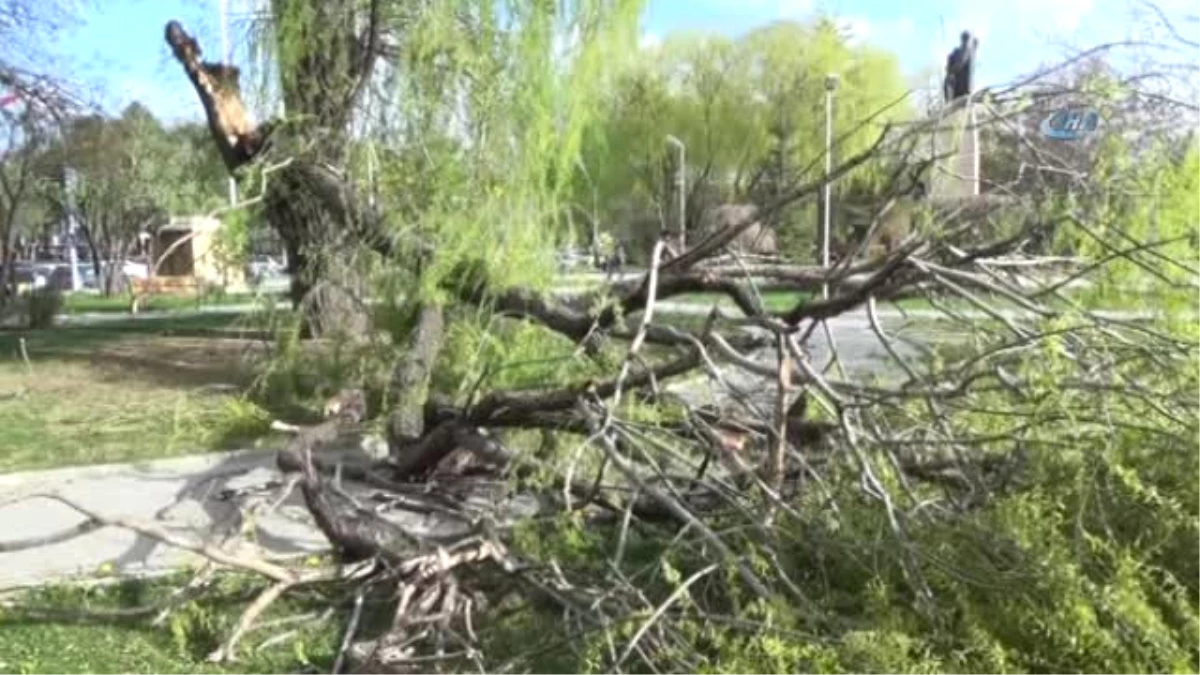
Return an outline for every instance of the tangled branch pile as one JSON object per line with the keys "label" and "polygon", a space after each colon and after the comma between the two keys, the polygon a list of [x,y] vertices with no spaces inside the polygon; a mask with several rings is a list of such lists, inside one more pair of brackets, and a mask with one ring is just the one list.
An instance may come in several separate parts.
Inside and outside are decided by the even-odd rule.
{"label": "tangled branch pile", "polygon": [[[336,288],[344,307],[367,307],[358,283],[383,296],[396,321],[385,338],[361,322],[350,332],[397,364],[382,382],[354,382],[368,390],[338,399],[324,424],[301,429],[278,461],[336,551],[339,568],[315,573],[205,555],[272,579],[216,658],[231,658],[238,639],[274,599],[300,584],[322,584],[350,615],[341,654],[365,671],[700,671],[1196,670],[1198,621],[1197,326],[1179,310],[1195,296],[1197,153],[1109,136],[1079,154],[1062,153],[1016,129],[1030,123],[1030,92],[1041,107],[1089,102],[1114,120],[1143,101],[1134,81],[1116,81],[1114,99],[1039,81],[980,95],[981,137],[1019,159],[976,200],[934,203],[918,196],[940,157],[918,157],[938,119],[898,126],[861,121],[874,140],[835,167],[827,180],[841,181],[868,163],[883,168],[879,202],[833,266],[750,262],[732,244],[741,234],[818,195],[824,177],[778,189],[750,215],[692,239],[672,255],[664,235],[652,245],[646,270],[569,294],[522,282],[521,260],[503,260],[514,240],[537,236],[542,192],[494,202],[501,180],[447,197],[436,189],[419,210],[403,195],[368,207],[354,178],[325,167],[334,155],[323,127],[233,129],[222,111],[222,64],[202,64],[196,42],[173,23],[166,37],[197,88],[231,170],[260,172],[267,219],[292,249],[298,303],[323,288]],[[361,424],[382,397],[389,457],[367,466],[332,466],[320,456],[342,426]],[[557,126],[514,114],[507,132],[545,147]],[[388,510],[434,514],[446,527],[419,534],[396,524]],[[709,312],[681,316],[680,301],[700,292],[715,302]],[[454,230],[467,210],[512,226]],[[358,46],[393,58],[407,47],[384,37]],[[1140,312],[1097,309],[1132,297],[1152,299]],[[370,69],[352,72],[349,101],[370,81]],[[1156,185],[1161,200],[1151,210],[1137,191]],[[519,165],[543,182],[549,160]],[[910,216],[899,231],[889,215],[902,206]],[[364,488],[384,496],[385,506],[369,506]],[[481,153],[503,151],[480,132]],[[514,517],[518,496],[536,504]],[[766,291],[789,291],[782,306]]]}

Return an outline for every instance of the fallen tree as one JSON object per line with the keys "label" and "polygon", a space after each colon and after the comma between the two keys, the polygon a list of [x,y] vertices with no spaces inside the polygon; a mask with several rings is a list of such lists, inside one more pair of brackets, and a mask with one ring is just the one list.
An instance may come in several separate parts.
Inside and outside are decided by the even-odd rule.
{"label": "fallen tree", "polygon": [[[289,119],[264,127],[246,125],[234,66],[201,62],[199,45],[176,23],[165,36],[196,89],[231,172],[262,176],[268,220],[298,252],[298,304],[318,288],[368,276],[347,260],[365,248],[409,283],[386,404],[389,457],[373,464],[332,467],[320,450],[369,415],[368,392],[349,392],[332,401],[321,424],[299,428],[277,462],[335,552],[336,566],[310,573],[275,563],[266,566],[192,543],[157,537],[270,580],[213,659],[233,659],[237,642],[272,601],[301,584],[335,582],[347,624],[333,670],[348,664],[367,672],[565,670],[645,671],[752,670],[1161,669],[1196,662],[1185,635],[1197,612],[1194,560],[1196,492],[1177,482],[1195,456],[1196,335],[1172,316],[1136,320],[1099,312],[1024,265],[998,265],[1063,217],[1098,223],[1104,212],[1033,210],[1014,231],[981,240],[974,217],[948,208],[871,258],[872,225],[853,254],[827,269],[730,261],[710,265],[752,221],[701,237],[667,260],[660,240],[644,273],[564,299],[493,262],[486,245],[503,248],[507,231],[460,243],[464,234],[390,224],[385,207],[363,207],[364,183],[326,164],[348,140],[342,127],[370,71],[363,61],[400,51],[399,38],[383,30],[385,3],[326,3],[313,20],[360,30],[346,48],[358,57],[321,66],[314,49],[301,56],[311,82],[290,85],[289,118],[319,104],[319,124]],[[500,342],[522,329],[538,335],[534,357],[571,364],[538,380],[495,377],[510,362],[488,363],[440,391],[434,376],[464,357],[452,349],[455,328],[480,315]],[[940,317],[931,332],[963,334],[958,341],[919,344],[878,307],[906,293],[920,294]],[[1165,294],[1191,270],[1174,248],[1172,272],[1148,261],[1165,239],[1143,228],[1115,259],[1143,272]],[[388,509],[429,513],[456,525],[449,537],[422,535],[399,526],[349,488],[359,483],[388,497]],[[837,164],[829,179],[838,180],[896,147],[913,147],[925,131],[918,122],[896,135],[884,124],[869,149]],[[669,299],[697,293],[730,299],[742,316],[736,322],[718,312],[685,323],[661,311]],[[821,191],[822,181],[791,186],[759,209],[754,222]],[[765,303],[758,280],[769,278],[811,292],[782,307]],[[513,492],[537,498],[537,517],[503,518],[497,505]],[[879,381],[850,366],[863,340],[879,350]],[[363,628],[364,597],[388,605],[388,621]],[[1106,186],[1079,179],[1074,199],[1105,198]],[[1171,606],[1130,617],[1111,605],[1115,593],[1141,608]],[[721,395],[704,406],[686,388],[707,382]],[[357,339],[377,331],[367,314],[353,310]],[[911,191],[897,170],[883,204]],[[159,535],[149,527],[89,514],[95,521]],[[402,209],[408,196],[379,192],[379,204]],[[1060,607],[1086,607],[1087,621],[1055,615]],[[327,74],[338,63],[356,75],[346,81]],[[544,175],[541,155],[524,170]],[[514,222],[480,207],[496,223]],[[425,217],[451,216],[430,206]]]}

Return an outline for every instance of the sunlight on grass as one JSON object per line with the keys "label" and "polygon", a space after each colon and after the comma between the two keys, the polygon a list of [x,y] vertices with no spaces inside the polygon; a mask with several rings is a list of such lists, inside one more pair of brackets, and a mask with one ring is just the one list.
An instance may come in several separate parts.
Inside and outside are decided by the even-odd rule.
{"label": "sunlight on grass", "polygon": [[[162,599],[186,578],[182,576],[151,581],[130,580],[92,587],[52,586],[23,592],[0,608],[0,672],[47,673],[93,672],[164,673],[281,672],[303,672],[317,665],[326,673],[332,661],[338,631],[330,620],[291,624],[299,632],[274,646],[262,650],[255,647],[282,631],[254,631],[243,644],[243,661],[227,665],[210,664],[205,657],[231,630],[240,612],[263,584],[242,575],[225,575],[202,597],[186,602],[169,614],[163,625],[151,625],[157,611],[126,618],[84,618],[79,611],[101,612],[141,607]],[[267,620],[310,614],[317,617],[320,602],[286,597],[267,612]],[[63,620],[63,616],[76,616],[75,620]]]}
{"label": "sunlight on grass", "polygon": [[194,385],[172,384],[89,363],[49,360],[25,365],[16,361],[0,364],[0,472],[58,466],[90,464],[165,457],[248,445],[268,431],[269,420],[264,412],[227,391],[201,390]]}
{"label": "sunlight on grass", "polygon": [[[229,293],[194,296],[155,295],[146,297],[140,305],[140,311],[179,311],[194,310],[205,307],[218,307],[258,303],[262,297],[276,298],[278,294]],[[132,298],[127,294],[120,294],[107,297],[95,294],[79,292],[64,294],[62,312],[69,314],[94,313],[129,313]]]}

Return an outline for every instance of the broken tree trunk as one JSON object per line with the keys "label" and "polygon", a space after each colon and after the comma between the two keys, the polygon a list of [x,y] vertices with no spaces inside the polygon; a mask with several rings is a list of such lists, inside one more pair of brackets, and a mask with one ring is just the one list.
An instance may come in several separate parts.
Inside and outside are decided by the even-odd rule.
{"label": "broken tree trunk", "polygon": [[[236,176],[248,165],[256,161],[265,165],[265,214],[272,228],[279,234],[287,250],[293,302],[304,309],[308,333],[353,339],[368,334],[372,327],[364,280],[352,260],[367,249],[392,258],[394,253],[377,214],[362,203],[353,184],[339,170],[346,150],[345,124],[360,84],[370,71],[370,53],[361,53],[355,58],[326,54],[311,44],[282,80],[289,111],[299,120],[284,127],[273,122],[254,125],[241,98],[238,69],[234,65],[202,62],[199,44],[175,21],[168,23],[165,38],[190,79],[205,110],[213,138],[231,174]],[[393,455],[417,443],[425,431],[423,423],[426,388],[445,335],[441,307],[421,307],[408,350],[393,376],[400,396],[389,425]],[[318,85],[329,81],[328,68],[351,68],[339,82],[347,82],[345,91],[323,91]],[[326,22],[336,28],[344,17],[336,7],[322,5],[315,10],[331,14]],[[288,145],[304,148],[302,152],[290,152]]]}
{"label": "broken tree trunk", "polygon": [[[263,199],[267,221],[283,240],[288,254],[288,271],[292,278],[291,299],[296,306],[304,308],[307,330],[316,336],[334,333],[357,338],[369,332],[371,324],[361,276],[357,272],[352,257],[365,247],[379,251],[390,250],[377,218],[361,206],[354,187],[339,169],[346,139],[337,129],[310,128],[304,123],[290,123],[286,131],[275,121],[256,124],[246,109],[240,90],[240,71],[235,65],[202,61],[199,43],[173,20],[166,25],[165,39],[191,82],[206,113],[210,133],[231,175],[241,178],[245,167],[259,161],[266,170]],[[284,152],[283,145],[303,146],[303,151]],[[312,118],[299,109],[293,113],[299,121]],[[350,105],[353,101],[340,101],[337,105]],[[278,164],[269,167],[268,156]]]}

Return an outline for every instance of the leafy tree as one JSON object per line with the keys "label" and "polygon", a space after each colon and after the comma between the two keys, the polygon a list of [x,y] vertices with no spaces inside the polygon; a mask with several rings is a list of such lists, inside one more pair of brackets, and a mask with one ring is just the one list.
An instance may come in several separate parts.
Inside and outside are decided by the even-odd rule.
{"label": "leafy tree", "polygon": [[[809,24],[778,22],[734,40],[720,36],[685,34],[668,36],[661,47],[639,53],[618,78],[606,100],[605,117],[590,131],[583,158],[586,176],[579,180],[578,202],[591,204],[590,190],[597,190],[602,220],[619,223],[630,210],[671,212],[674,197],[668,200],[663,159],[668,153],[664,138],[671,133],[686,143],[689,164],[688,229],[695,232],[703,210],[721,202],[750,200],[762,203],[799,181],[818,180],[823,167],[825,117],[824,98],[826,74],[840,74],[834,125],[838,156],[845,158],[861,151],[876,138],[881,123],[908,115],[904,83],[894,56],[868,46],[852,46],[831,19],[820,18]],[[815,219],[798,220],[795,212],[778,214],[790,239],[799,243],[815,229]],[[871,185],[879,171],[869,164],[849,174],[839,186]],[[861,125],[862,120],[881,111],[872,124]]]}
{"label": "leafy tree", "polygon": [[[162,225],[171,214],[211,210],[223,202],[222,187],[217,178],[220,165],[210,144],[199,146],[195,128],[165,129],[144,106],[136,102],[129,105],[117,119],[95,114],[69,119],[40,162],[47,188],[44,194],[62,214],[73,208],[103,294],[115,293],[121,280],[121,264],[135,251],[140,235]],[[74,174],[73,194],[68,195],[67,174]]]}
{"label": "leafy tree", "polygon": [[[357,587],[397,603],[393,625],[356,645],[367,670],[436,653],[440,666],[572,671],[1195,670],[1196,584],[1196,486],[1181,481],[1195,461],[1196,328],[1178,322],[1113,320],[1065,301],[1040,298],[1024,264],[995,269],[1054,214],[1040,213],[1015,237],[985,237],[970,216],[938,214],[905,245],[836,275],[812,266],[758,265],[735,271],[709,260],[749,221],[702,240],[645,275],[564,298],[551,292],[550,252],[566,214],[594,190],[614,202],[639,188],[652,204],[664,131],[699,149],[691,184],[719,199],[749,198],[751,183],[795,201],[814,194],[813,184],[782,191],[781,184],[819,175],[820,116],[812,111],[826,72],[848,49],[824,22],[806,29],[818,55],[802,59],[766,37],[706,45],[714,58],[667,44],[661,62],[625,61],[636,28],[637,3],[281,2],[268,23],[288,111],[278,124],[248,127],[237,118],[230,64],[204,64],[195,41],[173,22],[166,37],[214,121],[214,139],[232,172],[263,189],[263,208],[273,228],[298,252],[295,324],[347,329],[354,339],[313,342],[342,358],[312,359],[290,323],[270,375],[284,392],[310,377],[328,394],[344,385],[363,385],[382,402],[390,450],[387,460],[343,471],[404,496],[402,509],[462,512],[471,532],[434,552],[328,483],[313,448],[370,414],[364,391],[327,398],[331,420],[300,430],[278,463],[299,473],[305,502],[342,562],[383,561],[385,571]],[[949,295],[980,312],[945,311],[968,335],[921,358],[870,313],[872,333],[895,364],[895,379],[855,374],[829,355],[837,349],[829,321],[858,308],[930,287],[934,307]],[[459,498],[461,464],[535,494],[540,512],[515,524]],[[846,68],[843,148],[876,148],[857,124],[889,103],[863,84],[887,68]],[[693,292],[722,293],[748,320],[665,321],[652,303]],[[248,627],[280,591],[329,579],[272,566],[265,572],[274,582],[237,624]],[[866,192],[890,165],[865,151],[835,169],[841,180]],[[704,369],[728,396],[699,406],[667,380]],[[754,294],[761,278],[801,293],[772,308]],[[383,117],[353,143],[354,118],[370,107]],[[329,298],[345,302],[352,324],[325,323]],[[661,103],[660,116],[636,120],[627,108]],[[615,217],[625,205],[596,200],[592,209]],[[372,155],[376,185],[363,185],[364,156]],[[425,480],[427,495],[397,483]],[[1078,209],[1084,222],[1098,223],[1097,210]],[[216,656],[229,657],[240,630]],[[808,296],[826,283],[829,299]]]}
{"label": "leafy tree", "polygon": [[46,51],[47,39],[72,19],[73,7],[57,1],[13,0],[0,4],[0,145],[0,178],[3,184],[0,196],[0,304],[4,304],[12,279],[17,234],[32,235],[40,220],[34,166],[41,147],[49,136],[52,121],[73,107],[74,101],[61,82],[49,75],[51,55]]}
{"label": "leafy tree", "polygon": [[0,108],[0,127],[5,135],[0,151],[0,306],[10,297],[15,277],[14,261],[17,255],[17,238],[22,234],[27,236],[33,233],[39,209],[37,196],[41,180],[36,170],[38,155],[45,144],[48,134],[47,124],[35,106],[23,107],[16,113]]}

